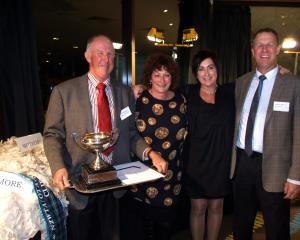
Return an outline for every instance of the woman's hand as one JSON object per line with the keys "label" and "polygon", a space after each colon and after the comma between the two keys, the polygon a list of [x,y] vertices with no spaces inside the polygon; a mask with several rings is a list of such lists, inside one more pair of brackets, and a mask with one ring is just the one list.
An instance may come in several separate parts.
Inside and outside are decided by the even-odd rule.
{"label": "woman's hand", "polygon": [[279,70],[280,74],[285,75],[291,74],[290,70],[280,65],[279,66]]}
{"label": "woman's hand", "polygon": [[137,85],[132,86],[132,88],[134,95],[135,99],[139,98],[140,97],[142,93],[146,88],[144,85],[139,84]]}
{"label": "woman's hand", "polygon": [[156,167],[157,171],[161,173],[166,173],[168,169],[168,162],[161,157],[158,153],[152,150],[151,150],[149,154],[149,158],[152,160],[152,164]]}

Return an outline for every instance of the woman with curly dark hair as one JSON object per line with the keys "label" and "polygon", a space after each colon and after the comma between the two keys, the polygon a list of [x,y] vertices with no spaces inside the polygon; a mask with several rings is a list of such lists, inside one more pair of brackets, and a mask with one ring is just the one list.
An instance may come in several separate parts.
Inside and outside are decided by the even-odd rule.
{"label": "woman with curly dark hair", "polygon": [[176,216],[176,208],[181,190],[182,163],[181,158],[181,154],[186,132],[187,123],[186,112],[186,102],[184,96],[174,91],[178,84],[178,65],[170,56],[159,53],[150,56],[145,64],[143,68],[142,79],[143,85],[146,86],[146,90],[142,92],[136,103],[136,122],[137,128],[140,134],[154,151],[159,152],[164,159],[168,162],[168,169],[164,178],[157,181],[138,185],[132,187],[122,203],[121,212],[121,217],[125,220],[131,224],[121,225],[121,239],[170,239],[172,231],[172,225]]}

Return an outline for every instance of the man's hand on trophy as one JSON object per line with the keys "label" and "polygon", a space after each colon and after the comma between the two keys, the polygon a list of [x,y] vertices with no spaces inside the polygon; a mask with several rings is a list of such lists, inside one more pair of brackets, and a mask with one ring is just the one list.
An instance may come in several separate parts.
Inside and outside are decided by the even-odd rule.
{"label": "man's hand on trophy", "polygon": [[58,170],[57,170],[54,175],[53,178],[53,185],[59,189],[59,191],[64,191],[66,187],[67,188],[71,186],[70,185],[68,178],[68,173],[66,168],[62,168]]}
{"label": "man's hand on trophy", "polygon": [[155,166],[158,172],[162,173],[166,173],[168,169],[168,162],[163,159],[158,153],[152,150],[149,153],[149,157],[152,161],[153,166]]}

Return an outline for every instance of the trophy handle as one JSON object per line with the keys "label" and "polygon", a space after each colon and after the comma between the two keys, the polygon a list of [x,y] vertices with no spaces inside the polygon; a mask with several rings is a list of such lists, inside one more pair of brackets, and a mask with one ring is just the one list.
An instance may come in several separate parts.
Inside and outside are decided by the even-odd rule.
{"label": "trophy handle", "polygon": [[72,136],[74,140],[78,145],[79,146],[83,149],[85,150],[89,150],[84,144],[83,145],[81,141],[82,137],[81,134],[77,133],[75,133],[75,132],[70,135]]}

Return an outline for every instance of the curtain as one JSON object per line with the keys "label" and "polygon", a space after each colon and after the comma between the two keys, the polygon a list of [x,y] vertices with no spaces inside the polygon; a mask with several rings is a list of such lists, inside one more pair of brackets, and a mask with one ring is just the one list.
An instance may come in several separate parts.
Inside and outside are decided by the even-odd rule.
{"label": "curtain", "polygon": [[195,82],[194,76],[191,74],[190,67],[191,59],[196,52],[201,49],[209,49],[214,50],[217,54],[219,69],[219,83],[221,84],[235,81],[237,77],[251,70],[251,46],[250,42],[251,34],[251,21],[250,8],[247,6],[241,6],[217,4],[210,5],[209,0],[198,1],[200,0],[181,0],[179,6],[180,20],[178,36],[179,36],[178,40],[181,39],[182,30],[187,27],[195,27],[200,38],[194,43],[194,47],[190,49],[180,49],[178,62],[180,64],[182,76],[182,83]]}
{"label": "curtain", "polygon": [[231,82],[235,81],[237,77],[251,70],[251,20],[250,8],[245,6],[236,6],[216,5],[214,7],[212,37],[211,45],[209,47],[214,49],[217,54],[219,69],[219,78],[218,80],[220,84]]}
{"label": "curtain", "polygon": [[203,48],[207,48],[207,45],[210,40],[210,13],[209,0],[181,0],[178,5],[180,19],[179,24],[178,33],[178,37],[177,42],[181,44],[182,38],[182,34],[184,29],[194,27],[197,32],[199,36],[198,40],[194,44],[193,48],[179,48],[178,53],[178,62],[180,67],[181,75],[181,84],[191,83],[196,81],[192,75],[190,67],[191,59],[198,50]]}
{"label": "curtain", "polygon": [[38,70],[35,37],[32,20],[32,8],[30,0],[2,0],[0,4],[0,50],[1,54],[0,59],[0,139],[4,140],[11,136],[21,136],[42,131],[43,123],[43,109],[40,85],[38,74]]}

